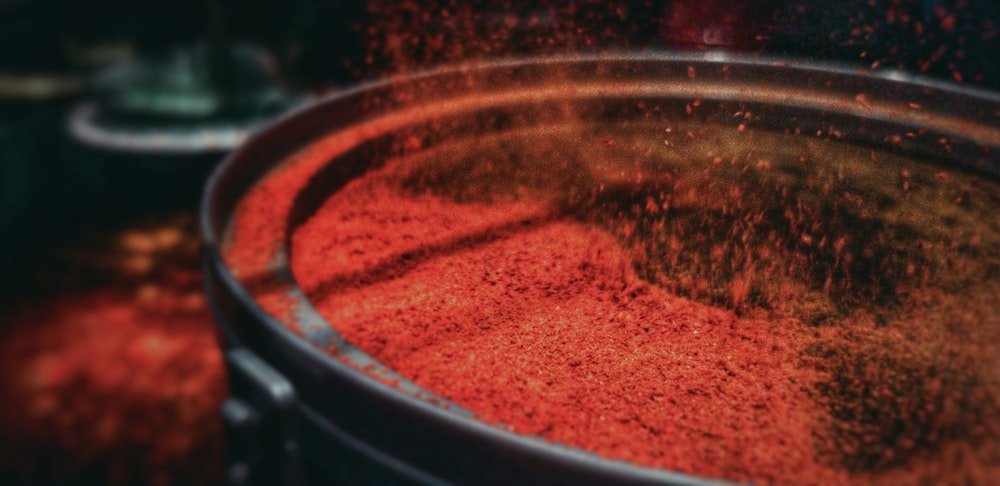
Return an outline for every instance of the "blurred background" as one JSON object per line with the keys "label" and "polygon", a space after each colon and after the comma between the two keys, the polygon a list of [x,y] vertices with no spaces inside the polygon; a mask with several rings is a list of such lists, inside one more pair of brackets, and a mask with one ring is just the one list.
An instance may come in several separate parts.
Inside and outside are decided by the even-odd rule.
{"label": "blurred background", "polygon": [[0,0],[0,398],[0,484],[220,484],[224,447],[217,409],[226,393],[225,378],[201,284],[197,206],[206,177],[222,158],[255,130],[287,110],[366,80],[458,60],[615,49],[660,50],[721,50],[844,63],[862,69],[897,69],[992,91],[1000,90],[1000,64],[996,60],[1000,2],[929,0],[681,0],[532,2],[528,1],[138,0]]}

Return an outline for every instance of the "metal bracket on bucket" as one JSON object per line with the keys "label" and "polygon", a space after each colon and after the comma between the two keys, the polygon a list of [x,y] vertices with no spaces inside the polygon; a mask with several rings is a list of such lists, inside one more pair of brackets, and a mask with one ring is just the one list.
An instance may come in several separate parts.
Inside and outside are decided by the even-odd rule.
{"label": "metal bracket on bucket", "polygon": [[305,484],[299,454],[294,415],[297,398],[293,385],[282,375],[253,353],[244,348],[235,348],[226,353],[226,357],[231,393],[231,397],[223,403],[221,410],[226,429],[228,470],[227,475],[227,485],[238,486],[281,484],[294,486]]}

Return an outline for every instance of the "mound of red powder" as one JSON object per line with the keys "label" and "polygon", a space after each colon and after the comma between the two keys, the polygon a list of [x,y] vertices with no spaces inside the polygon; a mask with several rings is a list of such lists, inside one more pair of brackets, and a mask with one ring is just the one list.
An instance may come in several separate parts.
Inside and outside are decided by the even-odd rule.
{"label": "mound of red powder", "polygon": [[[469,409],[486,422],[638,464],[729,480],[792,484],[870,483],[921,484],[948,482],[990,485],[1000,470],[1000,378],[993,372],[1000,361],[1000,300],[997,210],[999,189],[991,183],[900,158],[885,161],[909,168],[899,173],[872,170],[867,155],[849,147],[773,140],[758,131],[755,146],[788,148],[764,162],[722,142],[736,139],[701,136],[702,143],[734,152],[729,162],[704,164],[649,150],[644,138],[598,138],[600,152],[575,142],[589,135],[551,132],[510,143],[491,140],[391,161],[338,189],[300,226],[288,218],[301,191],[314,182],[317,171],[365,134],[360,129],[334,134],[286,160],[242,199],[225,249],[226,261],[262,307],[298,332],[285,285],[271,277],[270,263],[280,256],[289,231],[292,272],[314,305],[346,338],[401,375]],[[812,159],[834,161],[853,177],[842,177],[827,164],[801,165]]]}
{"label": "mound of red powder", "polygon": [[293,272],[317,308],[347,339],[405,377],[474,411],[484,421],[503,424],[515,431],[590,450],[604,456],[704,476],[762,483],[828,483],[845,481],[845,473],[817,463],[813,437],[821,414],[804,391],[810,372],[800,366],[801,343],[793,321],[745,319],[668,293],[637,278],[624,252],[608,234],[547,213],[546,207],[521,202],[505,204],[457,204],[429,195],[403,197],[371,180],[357,181],[335,195],[293,236]]}

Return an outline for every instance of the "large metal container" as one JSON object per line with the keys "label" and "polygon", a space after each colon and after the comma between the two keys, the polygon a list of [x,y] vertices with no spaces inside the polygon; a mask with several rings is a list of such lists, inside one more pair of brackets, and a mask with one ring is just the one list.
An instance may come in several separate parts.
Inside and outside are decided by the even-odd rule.
{"label": "large metal container", "polygon": [[[236,278],[223,257],[232,221],[242,198],[291,154],[321,140],[337,139],[340,147],[291,198],[275,241],[284,241],[335,190],[391,155],[412,155],[457,143],[480,143],[500,133],[530,133],[584,120],[587,126],[613,126],[649,115],[663,126],[711,125],[739,133],[745,127],[791,141],[809,138],[872,151],[931,162],[994,181],[1000,174],[1000,99],[997,95],[888,70],[870,71],[836,65],[714,53],[692,54],[661,53],[531,59],[456,66],[384,80],[336,94],[277,121],[229,156],[208,182],[202,208],[209,295],[216,312],[234,395],[223,407],[229,429],[230,479],[234,484],[369,483],[647,483],[702,484],[716,481],[597,457],[584,451],[514,434],[477,421],[471,414],[395,375],[341,337],[310,305],[289,270],[288,245],[282,245],[256,278],[272,282],[271,290],[298,299],[294,322],[284,322],[264,310],[246,281]],[[684,156],[704,158],[703,144],[678,147]],[[773,144],[756,149],[766,157]],[[326,352],[333,346],[340,351],[336,359]],[[394,387],[378,376],[400,382]]]}

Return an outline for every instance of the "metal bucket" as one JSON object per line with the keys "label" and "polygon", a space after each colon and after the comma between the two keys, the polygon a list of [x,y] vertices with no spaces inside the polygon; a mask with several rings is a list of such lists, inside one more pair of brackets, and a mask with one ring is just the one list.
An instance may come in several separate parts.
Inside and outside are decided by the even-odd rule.
{"label": "metal bucket", "polygon": [[[726,127],[736,134],[746,122],[733,114],[753,112],[752,129],[791,139],[833,140],[837,143],[931,162],[991,180],[1000,178],[1000,96],[886,69],[874,72],[836,65],[712,53],[688,54],[663,53],[529,59],[455,66],[395,78],[342,92],[284,117],[249,140],[217,169],[206,187],[201,213],[209,291],[226,354],[233,396],[224,405],[230,453],[229,479],[232,484],[425,483],[707,484],[718,481],[604,458],[582,450],[508,432],[476,420],[471,412],[423,390],[347,342],[311,305],[289,269],[288,238],[331,193],[391,156],[410,156],[461,141],[481,142],[494,134],[549,130],[572,119],[593,125],[614,124],[655,110],[657,120]],[[301,190],[283,202],[271,237],[278,247],[255,271],[237,278],[224,257],[233,220],[244,196],[282,162],[307,147],[322,143],[337,145],[329,159],[305,171]],[[286,319],[268,313],[259,302],[259,289],[297,302]],[[699,145],[684,148],[691,157],[705,157]]]}

